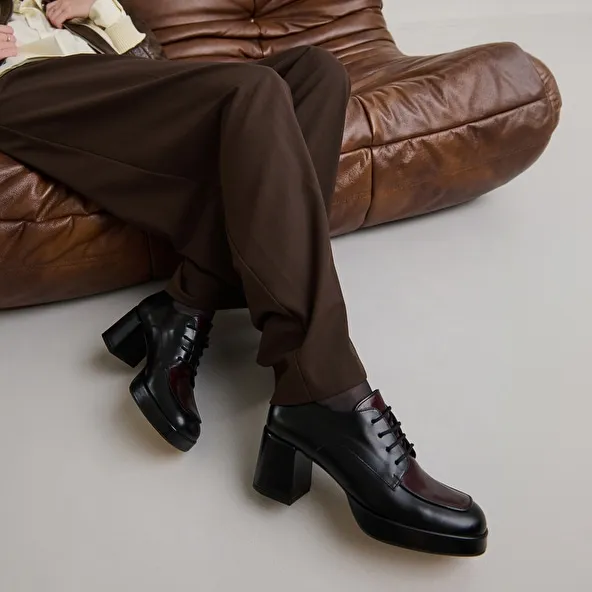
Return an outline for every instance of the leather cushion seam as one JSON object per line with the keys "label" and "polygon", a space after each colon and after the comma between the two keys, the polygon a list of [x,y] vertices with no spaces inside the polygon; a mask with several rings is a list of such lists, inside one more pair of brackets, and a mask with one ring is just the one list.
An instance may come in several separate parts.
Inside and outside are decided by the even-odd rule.
{"label": "leather cushion seam", "polygon": [[[540,102],[550,102],[548,98],[544,96],[529,102],[472,120],[454,125],[450,127],[432,131],[421,133],[407,137],[399,138],[378,144],[373,143],[368,145],[358,147],[350,152],[365,148],[379,148],[385,146],[390,146],[417,139],[421,139],[456,131],[469,126],[507,115],[514,112],[519,112],[528,108]],[[374,137],[374,131],[371,127],[372,137]]]}
{"label": "leather cushion seam", "polygon": [[[56,269],[67,267],[72,267],[81,266],[85,264],[96,262],[103,266],[109,261],[114,262],[122,262],[121,253],[113,252],[108,257],[104,256],[87,257],[70,262],[65,262],[55,263],[51,262],[36,264],[28,264],[20,263],[17,265],[7,265],[0,261],[0,271],[17,271],[24,269],[30,270],[48,268],[48,267]],[[124,267],[131,267],[135,269],[138,267],[138,261],[136,258],[134,261],[126,262]]]}
{"label": "leather cushion seam", "polygon": [[485,160],[473,165],[455,170],[444,174],[439,177],[433,179],[423,180],[412,184],[404,185],[395,185],[391,186],[391,189],[396,190],[410,189],[433,182],[434,179],[452,177],[462,173],[470,171],[491,163],[508,158],[517,154],[523,152],[546,145],[547,140],[545,140],[540,142],[529,144],[521,148],[511,151],[505,152],[495,157]]}
{"label": "leather cushion seam", "polygon": [[[425,79],[429,74],[423,73],[424,74],[403,78],[394,78],[388,82],[386,81],[379,86],[357,90],[355,94],[359,96],[372,93],[372,92],[386,88],[393,84],[400,84]],[[449,62],[457,67],[463,65],[467,62],[474,60],[476,56],[483,54],[489,54],[492,47],[499,46],[501,43],[492,43],[478,46],[474,48],[465,48],[476,50],[472,53],[468,53],[460,59]],[[355,80],[362,82],[379,73],[387,67],[409,57],[408,55],[401,53],[394,58],[382,63],[375,70],[365,72],[365,77]],[[463,49],[457,51],[447,52],[430,56],[418,56],[428,58],[440,58],[452,56],[456,53],[464,51]],[[510,45],[518,46],[510,42]],[[394,47],[399,51],[397,46]]]}

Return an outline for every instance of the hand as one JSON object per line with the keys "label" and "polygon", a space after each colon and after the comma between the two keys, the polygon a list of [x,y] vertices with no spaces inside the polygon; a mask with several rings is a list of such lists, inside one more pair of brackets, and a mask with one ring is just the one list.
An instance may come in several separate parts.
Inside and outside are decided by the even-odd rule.
{"label": "hand", "polygon": [[14,36],[14,31],[11,26],[4,25],[0,25],[0,60],[10,57],[15,57],[18,53],[16,44],[16,40]]}
{"label": "hand", "polygon": [[92,7],[96,0],[54,0],[46,5],[46,15],[51,24],[55,27],[61,29],[66,21],[76,18],[88,18]]}

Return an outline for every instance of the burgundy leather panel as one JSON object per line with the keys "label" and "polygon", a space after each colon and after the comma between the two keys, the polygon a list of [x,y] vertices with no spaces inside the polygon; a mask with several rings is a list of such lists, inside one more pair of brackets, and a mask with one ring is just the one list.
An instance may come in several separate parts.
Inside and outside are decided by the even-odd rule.
{"label": "burgundy leather panel", "polygon": [[444,485],[434,479],[424,471],[414,458],[409,458],[409,466],[403,477],[401,484],[408,491],[430,503],[449,508],[459,510],[466,510],[471,506],[472,500],[468,495]]}
{"label": "burgundy leather panel", "polygon": [[171,367],[168,372],[169,386],[176,399],[184,410],[199,417],[199,413],[196,404],[194,392],[192,387],[193,373],[188,364],[184,363],[180,363]]}

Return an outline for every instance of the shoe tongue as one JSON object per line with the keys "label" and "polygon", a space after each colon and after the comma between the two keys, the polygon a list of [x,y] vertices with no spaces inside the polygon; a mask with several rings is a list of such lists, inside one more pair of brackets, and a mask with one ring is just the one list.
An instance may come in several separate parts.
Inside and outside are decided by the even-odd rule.
{"label": "shoe tongue", "polygon": [[377,390],[372,393],[364,399],[356,406],[355,411],[364,411],[374,409],[376,409],[382,413],[387,407],[379,391]]}
{"label": "shoe tongue", "polygon": [[176,311],[184,315],[192,317],[197,321],[198,330],[208,332],[212,327],[213,313],[199,310],[188,307],[178,302],[174,301],[173,306]]}

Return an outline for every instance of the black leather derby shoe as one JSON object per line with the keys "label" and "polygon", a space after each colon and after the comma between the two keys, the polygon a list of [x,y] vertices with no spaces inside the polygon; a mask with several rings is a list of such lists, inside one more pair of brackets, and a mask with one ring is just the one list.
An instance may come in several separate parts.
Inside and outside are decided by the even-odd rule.
{"label": "black leather derby shoe", "polygon": [[338,412],[316,403],[287,407],[272,407],[264,431],[254,483],[255,490],[280,502],[290,505],[310,490],[313,461],[331,475],[344,490],[355,518],[362,530],[380,541],[416,550],[440,554],[467,556],[480,555],[486,551],[487,529],[485,517],[480,507],[467,495],[443,485],[428,475],[418,464],[413,446],[402,431],[399,423],[384,402],[379,392],[375,391],[351,412]]}
{"label": "black leather derby shoe", "polygon": [[164,291],[147,298],[103,334],[103,340],[111,353],[132,367],[136,367],[147,356],[146,366],[130,384],[130,392],[143,413],[155,429],[172,445],[182,451],[188,451],[196,442],[201,432],[201,420],[194,397],[195,375],[204,349],[208,347],[208,335],[212,325],[209,319],[180,312],[175,307],[172,298]]}

